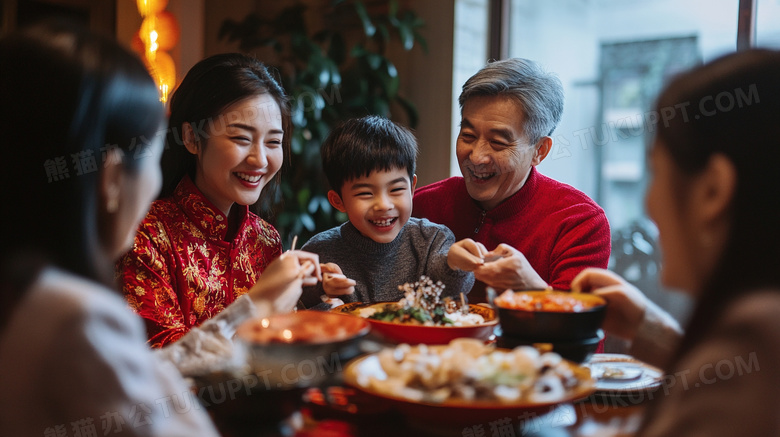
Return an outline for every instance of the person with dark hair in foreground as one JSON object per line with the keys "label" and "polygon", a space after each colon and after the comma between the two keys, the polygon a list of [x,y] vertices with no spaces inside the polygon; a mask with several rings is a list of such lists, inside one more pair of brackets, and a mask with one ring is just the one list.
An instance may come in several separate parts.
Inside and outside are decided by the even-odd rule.
{"label": "person with dark hair in foreground", "polygon": [[157,88],[140,60],[116,43],[67,24],[49,22],[0,39],[0,144],[12,155],[0,162],[0,201],[9,208],[2,216],[0,249],[0,339],[0,436],[65,435],[74,428],[81,435],[152,436],[218,436],[215,428],[175,366],[165,357],[184,357],[199,352],[198,339],[218,338],[229,342],[238,323],[250,317],[269,313],[279,302],[292,305],[298,300],[304,280],[311,280],[317,257],[288,252],[269,265],[262,279],[266,290],[252,299],[237,302],[180,340],[190,344],[174,343],[167,355],[149,350],[142,320],[129,309],[113,281],[116,260],[131,247],[135,233],[161,185],[159,159],[163,149],[164,109],[159,102]]}
{"label": "person with dark hair in foreground", "polygon": [[667,387],[657,391],[640,436],[780,436],[780,273],[780,182],[777,169],[780,161],[780,51],[753,50],[725,56],[676,77],[661,93],[655,109],[669,115],[656,126],[656,137],[649,156],[652,175],[646,198],[648,212],[659,228],[662,262],[661,278],[664,285],[690,293],[698,302],[684,335],[675,321],[619,276],[605,270],[587,269],[574,279],[572,289],[595,292],[609,300],[604,329],[632,341],[632,355],[667,369]]}

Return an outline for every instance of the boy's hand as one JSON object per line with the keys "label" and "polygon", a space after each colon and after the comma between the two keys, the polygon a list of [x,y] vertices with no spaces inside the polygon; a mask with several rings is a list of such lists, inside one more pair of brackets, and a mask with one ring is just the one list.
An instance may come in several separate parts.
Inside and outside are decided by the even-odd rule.
{"label": "boy's hand", "polygon": [[447,259],[449,267],[453,269],[457,269],[467,271],[473,271],[485,263],[484,257],[488,252],[484,245],[469,238],[466,238],[455,243],[451,246],[448,252]]}
{"label": "boy's hand", "polygon": [[322,279],[323,289],[328,296],[340,296],[354,293],[355,289],[356,281],[353,280],[346,277],[338,265],[334,263],[326,263],[320,265],[322,273]]}

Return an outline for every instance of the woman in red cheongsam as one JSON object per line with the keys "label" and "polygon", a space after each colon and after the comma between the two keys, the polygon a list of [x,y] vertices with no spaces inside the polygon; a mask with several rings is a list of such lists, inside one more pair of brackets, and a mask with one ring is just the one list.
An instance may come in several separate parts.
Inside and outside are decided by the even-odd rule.
{"label": "woman in red cheongsam", "polygon": [[176,340],[193,327],[212,317],[245,294],[260,294],[264,291],[255,283],[268,264],[282,253],[280,236],[274,227],[249,210],[269,182],[278,183],[279,171],[290,142],[291,120],[289,105],[283,90],[259,60],[241,54],[221,54],[202,60],[190,70],[172,97],[166,147],[162,162],[164,180],[162,193],[141,224],[132,250],[117,264],[125,296],[132,308],[146,320],[150,345],[158,347]]}

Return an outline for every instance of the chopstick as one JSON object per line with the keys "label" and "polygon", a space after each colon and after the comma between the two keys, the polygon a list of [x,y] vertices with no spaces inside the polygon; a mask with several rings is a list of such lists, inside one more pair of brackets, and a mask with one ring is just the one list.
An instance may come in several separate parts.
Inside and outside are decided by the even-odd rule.
{"label": "chopstick", "polygon": [[[295,250],[297,243],[298,236],[294,235],[291,245],[290,249],[286,252],[290,252]],[[298,299],[297,305],[293,308],[293,312],[297,312],[298,310],[298,306],[304,307],[304,305],[301,299]]]}
{"label": "chopstick", "polygon": [[469,313],[469,309],[466,303],[465,294],[462,292],[460,292],[461,308],[461,312],[464,316],[465,315]]}

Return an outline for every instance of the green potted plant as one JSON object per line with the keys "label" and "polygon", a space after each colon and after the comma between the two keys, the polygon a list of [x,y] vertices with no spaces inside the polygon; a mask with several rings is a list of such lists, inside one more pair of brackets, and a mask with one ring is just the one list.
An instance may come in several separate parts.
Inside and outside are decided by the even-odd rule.
{"label": "green potted plant", "polygon": [[334,125],[348,118],[372,114],[390,117],[396,108],[400,109],[412,128],[417,124],[417,112],[413,103],[399,94],[400,79],[396,67],[387,56],[387,48],[395,43],[408,52],[418,44],[427,52],[425,40],[418,32],[425,23],[411,10],[400,10],[397,0],[373,2],[368,6],[363,1],[334,1],[326,8],[322,28],[311,32],[305,18],[306,5],[300,3],[284,8],[276,17],[264,17],[252,12],[241,21],[225,20],[218,35],[222,39],[239,42],[239,50],[250,51],[265,47],[273,49],[275,60],[265,62],[278,70],[282,82],[292,101],[294,128],[289,166],[283,174],[281,191],[273,198],[265,201],[262,208],[273,220],[288,247],[294,235],[304,242],[313,235],[345,221],[346,216],[332,208],[327,199],[328,184],[322,172],[320,160],[320,146]]}

